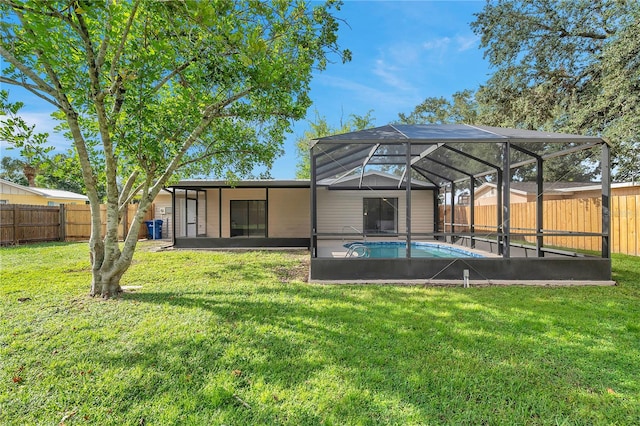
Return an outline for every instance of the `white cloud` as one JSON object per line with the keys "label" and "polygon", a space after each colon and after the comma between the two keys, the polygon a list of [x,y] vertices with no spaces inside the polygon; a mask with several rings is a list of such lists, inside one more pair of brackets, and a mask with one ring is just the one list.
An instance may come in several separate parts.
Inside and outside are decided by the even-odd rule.
{"label": "white cloud", "polygon": [[421,101],[420,97],[416,96],[416,92],[412,90],[403,92],[396,89],[385,90],[374,87],[349,79],[320,74],[315,80],[322,84],[342,91],[341,99],[350,99],[365,103],[368,109],[374,109],[376,118],[384,120],[384,114],[378,114],[387,109],[393,111],[393,115],[400,111],[413,106]]}
{"label": "white cloud", "polygon": [[397,66],[388,64],[384,59],[377,59],[375,62],[375,66],[373,70],[373,74],[381,78],[384,84],[403,91],[410,90],[413,88],[411,86],[406,80],[401,77],[402,69]]}
{"label": "white cloud", "polygon": [[449,47],[451,43],[451,39],[448,37],[442,37],[427,41],[423,43],[423,48],[427,50],[435,50],[440,51],[445,50]]}
{"label": "white cloud", "polygon": [[473,35],[457,35],[453,38],[447,37],[442,37],[424,42],[422,46],[426,50],[442,53],[450,49],[454,49],[458,52],[462,52],[472,48],[479,42],[479,36]]}
{"label": "white cloud", "polygon": [[475,47],[479,40],[479,37],[475,35],[470,35],[466,36],[458,35],[455,39],[458,49],[457,47],[458,52],[462,52],[471,49]]}

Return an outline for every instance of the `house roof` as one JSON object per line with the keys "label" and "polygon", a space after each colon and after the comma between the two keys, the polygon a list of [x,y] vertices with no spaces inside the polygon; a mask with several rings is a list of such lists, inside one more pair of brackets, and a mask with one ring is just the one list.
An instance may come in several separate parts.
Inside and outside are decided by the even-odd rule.
{"label": "house roof", "polygon": [[[587,182],[545,182],[543,185],[543,192],[550,194],[563,194],[586,191],[601,190],[602,188],[601,183]],[[537,193],[537,184],[534,182],[510,182],[510,191],[523,194],[533,194]],[[625,182],[623,183],[612,183],[610,188],[618,188],[640,186],[638,183]],[[483,184],[475,191],[478,192],[483,190],[486,188],[495,188],[498,186],[494,183],[488,182]]]}
{"label": "house roof", "polygon": [[0,183],[32,194],[41,196],[46,198],[67,199],[86,201],[88,201],[88,197],[84,195],[69,191],[63,190],[43,188],[33,187],[29,187],[21,185],[2,179],[0,179]]}
{"label": "house roof", "polygon": [[[543,185],[543,192],[548,194],[557,193],[565,193],[568,191],[584,190],[583,188],[601,189],[600,184],[596,184],[592,182],[545,182]],[[524,194],[533,194],[537,193],[537,186],[536,182],[510,182],[510,188],[512,192]],[[497,184],[488,182],[482,184],[477,190],[478,192],[483,190],[485,188],[496,188]]]}
{"label": "house roof", "polygon": [[409,125],[391,124],[385,126],[315,139],[311,141],[314,174],[316,182],[345,175],[374,166],[391,166],[403,171],[403,176],[410,171],[413,176],[420,175],[435,185],[440,185],[499,172],[504,167],[503,152],[509,148],[511,167],[535,163],[537,158],[547,159],[607,143],[599,137],[484,126],[474,126],[462,124],[429,125]]}
{"label": "house roof", "polygon": [[188,189],[222,188],[306,188],[310,188],[310,181],[306,179],[283,180],[273,179],[242,180],[231,182],[224,180],[190,179],[178,181],[177,184],[169,186],[169,188]]}
{"label": "house roof", "polygon": [[[318,186],[327,186],[332,188],[341,189],[371,188],[380,189],[399,189],[406,188],[405,181],[401,180],[401,176],[396,175],[376,170],[371,170],[361,174],[352,174],[334,179],[325,179],[318,182]],[[434,189],[435,185],[432,183],[416,179],[412,179],[412,189]]]}
{"label": "house roof", "polygon": [[[187,179],[189,180],[183,180],[168,188],[175,189],[236,188],[310,188],[310,179],[283,180],[274,179],[260,180],[243,180],[232,182],[221,180]],[[354,174],[337,178],[325,179],[317,184],[333,188],[346,189],[358,188],[362,186],[380,189],[398,189],[406,187],[400,176],[375,170],[370,170],[362,175],[358,174]],[[416,179],[412,179],[412,187],[416,189],[434,189],[434,184]]]}

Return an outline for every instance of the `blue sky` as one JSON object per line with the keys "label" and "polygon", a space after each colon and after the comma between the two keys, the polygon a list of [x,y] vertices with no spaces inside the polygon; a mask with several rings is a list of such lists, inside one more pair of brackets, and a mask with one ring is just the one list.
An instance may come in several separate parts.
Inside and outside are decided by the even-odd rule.
{"label": "blue sky", "polygon": [[[476,88],[487,80],[490,70],[479,48],[479,39],[468,26],[474,19],[473,14],[481,11],[485,1],[346,1],[337,15],[347,23],[340,26],[339,37],[340,47],[350,49],[354,55],[352,61],[346,64],[338,62],[328,65],[327,69],[315,75],[311,85],[311,98],[314,103],[308,112],[307,119],[294,123],[294,133],[288,135],[284,148],[286,153],[276,161],[271,173],[276,179],[290,179],[295,177],[296,154],[295,141],[309,126],[307,122],[318,114],[327,118],[330,125],[337,127],[352,114],[364,115],[371,110],[377,127],[397,119],[399,112],[408,113],[427,97],[438,96],[449,97],[456,91]],[[20,114],[29,122],[36,125],[37,131],[46,131],[52,134],[51,141],[64,150],[71,145],[60,136],[53,135],[53,122],[49,117],[52,110],[49,105],[24,91],[9,87],[3,87],[10,90],[12,101],[21,100],[26,104]],[[16,153],[6,151],[6,145],[1,145],[2,156]]]}

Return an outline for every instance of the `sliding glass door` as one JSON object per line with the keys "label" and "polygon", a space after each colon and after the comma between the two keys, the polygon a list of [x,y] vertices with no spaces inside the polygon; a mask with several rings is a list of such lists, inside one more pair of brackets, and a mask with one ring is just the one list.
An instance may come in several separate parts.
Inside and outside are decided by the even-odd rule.
{"label": "sliding glass door", "polygon": [[397,234],[397,212],[398,198],[363,198],[363,216],[364,220],[363,227],[366,234]]}
{"label": "sliding glass door", "polygon": [[230,205],[231,219],[231,237],[266,237],[266,200],[232,200]]}

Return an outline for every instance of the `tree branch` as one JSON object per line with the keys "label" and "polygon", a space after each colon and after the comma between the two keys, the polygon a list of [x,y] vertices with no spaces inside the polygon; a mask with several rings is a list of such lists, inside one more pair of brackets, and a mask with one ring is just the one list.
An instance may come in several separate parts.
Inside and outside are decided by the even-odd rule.
{"label": "tree branch", "polygon": [[46,82],[39,76],[29,68],[23,64],[18,59],[13,56],[13,54],[6,49],[3,44],[0,44],[0,55],[6,59],[10,63],[14,66],[21,72],[34,82],[39,89],[47,93],[57,99],[57,91]]}
{"label": "tree branch", "polygon": [[178,67],[173,70],[166,76],[161,80],[154,86],[153,86],[148,94],[152,94],[156,92],[163,86],[172,78],[187,68],[199,58],[199,56],[194,56]]}
{"label": "tree branch", "polygon": [[129,195],[122,203],[120,207],[120,208],[121,213],[136,195],[143,188],[143,184],[139,184],[138,186],[133,189]]}
{"label": "tree branch", "polygon": [[130,192],[133,185],[139,174],[139,171],[134,171],[129,177],[126,182],[121,192],[119,199],[119,205],[122,206],[125,199],[129,198]]}
{"label": "tree branch", "polygon": [[119,45],[114,54],[111,65],[110,72],[110,76],[115,85],[116,75],[116,67],[119,62],[121,56],[124,49],[129,32],[131,28],[136,15],[140,0],[136,0],[133,5],[133,7],[130,15],[121,37]]}
{"label": "tree branch", "polygon": [[196,163],[216,155],[223,154],[229,154],[233,153],[246,155],[249,154],[254,154],[257,152],[253,150],[237,150],[230,149],[226,150],[218,150],[214,151],[206,152],[199,156],[189,160],[183,162],[179,164],[178,168],[180,168],[190,164]]}
{"label": "tree branch", "polygon": [[[40,9],[35,9],[28,7],[24,6],[23,4],[17,3],[13,1],[7,0],[2,0],[2,3],[6,4],[13,9],[20,10],[24,12],[32,13],[38,15],[52,17],[59,17],[59,12],[57,11],[47,12]],[[48,8],[51,9],[51,7]]]}
{"label": "tree branch", "polygon": [[[98,69],[102,68],[105,60],[107,49],[109,45],[110,41],[110,32],[112,28],[112,24],[110,16],[105,24],[104,33],[103,39],[100,46],[98,50],[98,54],[96,60],[96,66]],[[113,5],[113,1],[107,1],[106,8],[109,14]]]}
{"label": "tree branch", "polygon": [[566,37],[574,37],[587,38],[597,40],[604,40],[610,37],[606,34],[601,34],[593,32],[586,31],[573,33],[561,27],[554,27],[544,24],[540,22],[532,22],[540,28],[549,32],[553,33],[557,33],[559,37],[563,38]]}
{"label": "tree branch", "polygon": [[21,87],[25,89],[44,100],[49,103],[53,105],[57,108],[62,109],[61,105],[54,99],[49,98],[42,93],[42,92],[38,90],[39,86],[27,83],[26,81],[22,81],[22,82],[4,77],[0,75],[0,83],[4,83],[13,85]]}

